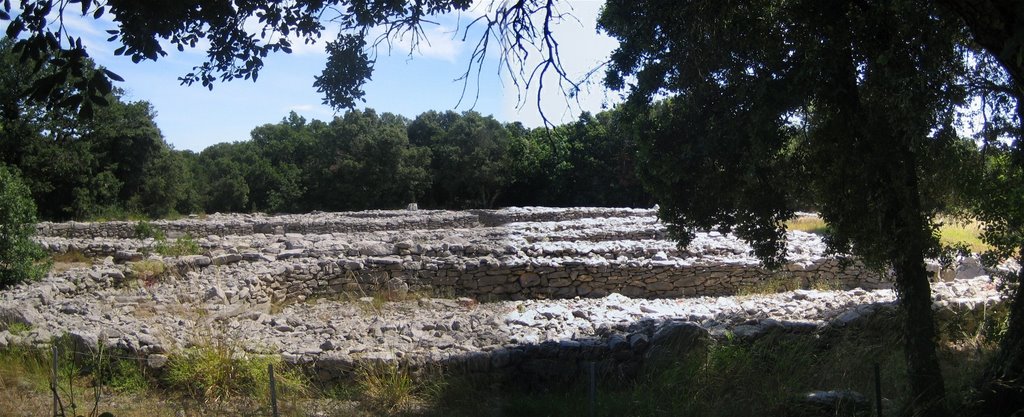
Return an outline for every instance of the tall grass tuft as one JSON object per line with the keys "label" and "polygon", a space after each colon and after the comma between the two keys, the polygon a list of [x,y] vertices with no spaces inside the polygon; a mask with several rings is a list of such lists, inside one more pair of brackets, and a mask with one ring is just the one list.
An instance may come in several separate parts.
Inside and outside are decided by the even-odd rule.
{"label": "tall grass tuft", "polygon": [[170,387],[184,391],[197,401],[204,402],[217,402],[237,398],[269,398],[269,380],[268,365],[274,364],[276,385],[279,392],[284,395],[292,394],[301,395],[306,391],[306,381],[300,372],[283,366],[283,362],[279,356],[249,355],[238,353],[227,343],[217,341],[192,347],[170,357],[165,380]]}
{"label": "tall grass tuft", "polygon": [[421,402],[423,387],[416,383],[413,376],[407,368],[394,363],[373,362],[361,365],[356,371],[355,378],[356,385],[360,388],[365,405],[372,410],[381,411],[389,414],[408,410]]}

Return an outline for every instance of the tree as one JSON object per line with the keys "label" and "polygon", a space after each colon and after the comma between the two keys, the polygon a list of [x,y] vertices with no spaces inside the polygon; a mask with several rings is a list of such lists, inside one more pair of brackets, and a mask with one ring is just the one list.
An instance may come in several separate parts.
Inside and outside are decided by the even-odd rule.
{"label": "tree", "polygon": [[[95,72],[82,71],[89,56],[84,44],[64,23],[63,16],[76,13],[96,19],[110,15],[119,28],[108,31],[116,45],[115,55],[127,56],[135,63],[167,56],[166,45],[181,50],[206,45],[206,60],[178,79],[184,84],[198,84],[211,89],[218,80],[256,79],[270,53],[291,53],[293,42],[314,43],[322,37],[327,22],[336,26],[339,37],[327,43],[327,66],[313,84],[324,97],[323,102],[337,109],[352,108],[363,96],[362,86],[372,75],[373,60],[367,50],[409,39],[414,49],[427,35],[422,26],[430,16],[467,10],[475,3],[470,0],[405,0],[391,1],[305,0],[290,2],[226,2],[218,0],[171,1],[77,0],[22,0],[16,10],[5,0],[0,20],[9,20],[6,36],[19,39],[14,48],[28,60],[50,63],[56,70],[49,76],[36,80],[23,95],[52,107],[67,108],[89,118],[95,107],[104,105],[104,97],[111,89],[111,81],[123,81],[121,77],[107,70]],[[461,29],[463,40],[480,33],[465,72],[459,77],[467,82],[478,76],[489,49],[499,49],[503,63],[500,68],[514,74],[513,84],[527,88],[544,83],[545,74],[557,75],[557,86],[570,95],[580,86],[567,75],[558,56],[559,47],[549,28],[554,22],[573,18],[560,10],[555,0],[525,0],[514,2],[494,2],[485,15],[473,19]]]}
{"label": "tree", "polygon": [[15,172],[0,163],[0,290],[23,282],[36,280],[42,277],[49,268],[45,262],[46,254],[31,238],[35,232],[35,207],[28,190]]}
{"label": "tree", "polygon": [[[925,415],[949,415],[943,403],[944,386],[935,350],[936,333],[924,259],[939,252],[935,216],[949,199],[943,193],[951,187],[932,186],[946,167],[933,163],[965,140],[955,133],[956,106],[967,99],[962,85],[969,49],[963,27],[927,1],[895,0],[872,2],[758,1],[750,2],[656,1],[641,2],[609,1],[599,21],[600,26],[621,42],[613,54],[606,81],[612,88],[628,90],[637,113],[654,115],[655,122],[640,126],[646,170],[645,179],[660,204],[660,216],[684,245],[696,229],[718,227],[751,242],[754,252],[769,265],[779,265],[785,256],[784,221],[794,216],[797,187],[807,185],[829,228],[825,239],[832,253],[856,255],[870,264],[893,271],[904,317],[905,348],[913,411]],[[650,110],[650,99],[667,92],[672,98]]]}
{"label": "tree", "polygon": [[510,136],[504,126],[492,117],[485,117],[476,112],[468,111],[461,114],[449,111],[444,113],[429,111],[418,116],[408,127],[409,141],[415,146],[429,148],[433,186],[428,203],[435,206],[458,208],[472,207],[491,208],[505,186],[510,182],[508,153]]}

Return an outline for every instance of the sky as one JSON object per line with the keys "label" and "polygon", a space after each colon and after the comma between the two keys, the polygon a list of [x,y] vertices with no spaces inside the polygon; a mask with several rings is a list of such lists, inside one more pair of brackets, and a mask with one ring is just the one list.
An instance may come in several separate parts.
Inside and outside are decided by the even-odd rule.
{"label": "sky", "polygon": [[[291,110],[308,119],[330,120],[337,113],[323,104],[312,83],[325,65],[324,43],[336,34],[328,29],[321,41],[314,45],[296,44],[292,54],[274,54],[266,60],[257,82],[242,80],[216,84],[211,92],[200,85],[180,86],[179,78],[204,61],[205,51],[198,49],[180,52],[168,46],[168,55],[155,62],[145,61],[134,65],[129,58],[114,56],[113,51],[120,45],[106,41],[105,30],[116,28],[106,16],[102,19],[80,18],[65,20],[72,36],[81,36],[93,60],[125,78],[117,87],[124,88],[128,100],[145,100],[152,104],[157,114],[156,121],[166,140],[176,148],[197,151],[216,143],[248,140],[250,131],[259,125],[280,122]],[[412,118],[428,110],[473,110],[505,122],[520,121],[530,128],[544,123],[537,102],[536,82],[528,92],[518,89],[507,74],[499,73],[497,54],[491,53],[485,58],[479,81],[473,79],[463,98],[464,82],[455,80],[465,72],[477,38],[471,37],[464,43],[455,30],[486,10],[486,0],[484,4],[460,15],[439,16],[425,26],[426,40],[410,52],[409,39],[395,41],[389,48],[378,49],[372,79],[364,86],[365,102],[358,108],[374,108],[378,113],[389,112]],[[552,30],[560,45],[562,61],[571,79],[579,79],[605,61],[616,44],[614,40],[596,31],[596,18],[603,0],[572,0],[558,3],[561,11],[570,13],[576,18],[560,21]],[[575,120],[581,111],[598,112],[616,100],[617,95],[605,91],[600,84],[600,70],[575,98],[568,100],[550,76],[545,82],[539,106],[549,121],[558,124]]]}

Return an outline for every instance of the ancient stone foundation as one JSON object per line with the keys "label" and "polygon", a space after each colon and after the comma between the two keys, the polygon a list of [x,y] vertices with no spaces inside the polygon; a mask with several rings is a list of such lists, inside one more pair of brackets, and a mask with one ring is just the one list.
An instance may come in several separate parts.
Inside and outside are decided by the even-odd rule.
{"label": "ancient stone foundation", "polygon": [[[818,236],[800,232],[788,233],[788,263],[779,271],[763,270],[744,243],[715,231],[702,232],[684,249],[668,239],[653,210],[589,208],[515,208],[462,212],[407,210],[274,216],[222,215],[150,223],[169,237],[165,240],[135,237],[137,222],[40,224],[37,240],[54,253],[79,252],[94,260],[58,270],[42,280],[0,293],[0,348],[12,344],[46,345],[53,336],[69,334],[78,346],[103,346],[143,357],[156,373],[174,354],[214,335],[228,340],[249,355],[277,355],[304,368],[323,382],[338,379],[363,362],[398,361],[414,366],[437,365],[466,372],[482,372],[556,384],[595,361],[601,374],[630,375],[659,356],[659,346],[678,345],[674,340],[698,341],[727,334],[746,339],[771,331],[810,333],[848,325],[892,305],[894,295],[883,276],[858,264],[824,257],[824,246]],[[981,310],[1000,302],[999,291],[974,258],[936,276],[946,279],[933,287],[937,311]],[[163,249],[185,239],[198,245],[197,253],[168,257]],[[800,288],[804,289],[771,295],[719,296]],[[9,332],[13,322],[30,331]]]}
{"label": "ancient stone foundation", "polygon": [[[858,263],[822,258],[823,246],[816,236],[798,232],[790,233],[790,262],[780,271],[764,270],[750,254],[750,248],[734,238],[714,232],[700,233],[690,246],[681,250],[665,238],[665,231],[652,210],[584,208],[570,209],[518,208],[464,212],[430,211],[387,211],[276,216],[246,215],[216,215],[203,219],[152,222],[152,226],[169,235],[195,237],[204,254],[162,259],[180,273],[235,275],[250,284],[243,288],[225,288],[231,302],[279,302],[340,293],[419,292],[489,299],[600,297],[613,293],[648,298],[731,294],[775,279],[793,287],[820,285],[837,288],[886,288],[887,282]],[[90,257],[110,256],[119,263],[138,260],[153,252],[154,239],[133,239],[136,224],[129,222],[40,224],[40,241],[54,252],[79,251]]]}

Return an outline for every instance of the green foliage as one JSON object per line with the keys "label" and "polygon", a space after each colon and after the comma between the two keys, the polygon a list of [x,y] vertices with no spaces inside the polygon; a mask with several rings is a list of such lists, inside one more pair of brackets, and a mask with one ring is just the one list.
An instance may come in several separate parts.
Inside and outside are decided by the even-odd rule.
{"label": "green foliage", "polygon": [[7,324],[7,331],[14,335],[22,335],[27,334],[31,330],[31,326],[27,324],[18,322],[17,322]]}
{"label": "green foliage", "polygon": [[155,227],[147,221],[139,221],[134,228],[134,235],[136,239],[146,239],[151,238],[159,240],[166,239],[163,231]]}
{"label": "green foliage", "polygon": [[374,363],[363,364],[355,371],[355,382],[362,394],[362,398],[369,408],[391,414],[402,411],[406,411],[421,400],[420,396],[422,388],[414,379],[407,368],[391,363]]}
{"label": "green foliage", "polygon": [[[77,117],[60,106],[40,106],[21,96],[26,86],[54,71],[50,63],[41,63],[38,69],[29,62],[22,62],[12,50],[12,42],[3,38],[0,42],[0,103],[3,110],[0,125],[0,162],[17,168],[23,175],[42,218],[61,220],[70,219],[125,218],[142,213],[152,216],[164,216],[173,212],[194,209],[188,189],[195,186],[187,172],[189,168],[187,161],[165,143],[154,121],[155,112],[147,101],[123,102],[119,90],[105,91],[103,100],[107,103],[93,110],[90,118]],[[88,73],[103,73],[88,58],[84,58],[86,78],[92,77]],[[57,89],[70,87],[65,84]]]}
{"label": "green foliage", "polygon": [[314,87],[324,95],[323,104],[328,105],[336,109],[347,108],[354,108],[357,100],[362,100],[364,93],[361,87],[372,75],[372,62],[365,50],[366,44],[365,37],[341,33],[336,40],[328,43],[326,47],[328,58],[326,66],[320,76],[315,77]]}
{"label": "green foliage", "polygon": [[28,190],[17,174],[0,164],[0,289],[41,278],[49,268],[47,256],[41,247],[31,240],[35,232],[35,207]]}
{"label": "green foliage", "polygon": [[171,388],[183,390],[195,399],[204,402],[216,402],[240,397],[261,398],[269,398],[269,382],[268,365],[274,365],[276,385],[280,393],[284,395],[303,393],[306,389],[305,380],[297,370],[288,369],[278,356],[238,356],[227,343],[217,342],[189,348],[170,357],[167,372],[164,377],[166,382]]}
{"label": "green foliage", "polygon": [[[756,255],[772,268],[783,264],[786,254],[785,223],[808,198],[828,225],[824,237],[831,253],[856,255],[871,266],[891,268],[906,316],[907,364],[915,412],[938,415],[948,414],[941,404],[944,387],[934,347],[935,329],[924,257],[941,254],[936,214],[961,208],[978,178],[979,156],[974,141],[957,131],[958,106],[984,95],[962,87],[962,80],[975,75],[989,85],[1006,86],[1006,79],[971,71],[973,63],[988,58],[968,41],[961,21],[948,18],[930,2],[894,0],[865,3],[840,3],[759,1],[740,7],[686,1],[642,3],[610,0],[601,14],[599,25],[620,41],[607,72],[606,83],[614,89],[628,89],[630,108],[641,143],[642,177],[660,204],[659,215],[682,246],[688,244],[696,230],[716,228],[749,241]],[[667,94],[668,99],[654,105],[650,102]],[[982,199],[999,200],[999,191]]]}
{"label": "green foliage", "polygon": [[[152,285],[164,278],[168,273],[166,265],[162,261],[156,260],[142,260],[130,264],[130,270],[133,278],[137,279],[147,286]],[[172,255],[164,255],[167,256],[174,256]]]}
{"label": "green foliage", "polygon": [[144,365],[137,360],[127,359],[118,359],[111,362],[109,374],[105,376],[104,384],[121,393],[128,393],[132,394],[145,392],[148,390],[150,383],[144,372]]}
{"label": "green foliage", "polygon": [[197,241],[188,234],[176,239],[169,243],[166,239],[158,239],[153,248],[155,252],[163,256],[177,257],[191,255],[197,255],[203,253]]}

